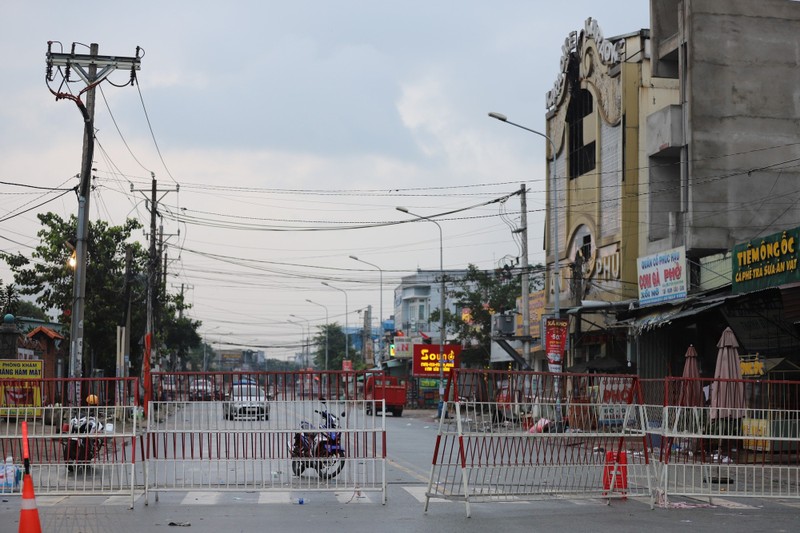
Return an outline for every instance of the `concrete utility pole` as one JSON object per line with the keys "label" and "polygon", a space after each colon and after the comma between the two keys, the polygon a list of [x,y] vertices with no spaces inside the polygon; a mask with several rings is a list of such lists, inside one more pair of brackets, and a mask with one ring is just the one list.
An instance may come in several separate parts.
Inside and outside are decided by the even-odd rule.
{"label": "concrete utility pole", "polygon": [[522,184],[520,189],[521,215],[521,226],[518,231],[521,235],[522,244],[521,257],[522,268],[521,287],[522,296],[521,301],[522,305],[523,335],[523,358],[533,369],[534,367],[530,350],[531,343],[530,332],[530,310],[529,299],[530,295],[529,284],[529,280],[527,218],[526,185]]}
{"label": "concrete utility pole", "polygon": [[[70,79],[73,72],[87,85],[77,95],[50,90],[58,99],[69,99],[76,103],[84,118],[84,135],[78,201],[79,207],[76,237],[76,263],[73,287],[73,304],[70,333],[70,356],[69,373],[71,378],[82,378],[83,353],[85,292],[86,288],[87,248],[92,165],[94,148],[94,127],[95,87],[105,79],[115,70],[121,68],[129,69],[131,73],[130,84],[135,80],[135,71],[140,69],[139,48],[135,57],[98,56],[99,44],[91,43],[89,55],[75,53],[76,42],[72,46],[71,53],[57,53],[52,51],[53,42],[48,42],[47,63],[47,83],[54,81],[54,67],[61,72],[65,85],[74,80]],[[80,388],[76,383],[71,395],[70,401],[80,403],[81,397]],[[86,92],[86,104],[80,99]]]}
{"label": "concrete utility pole", "polygon": [[[147,311],[145,339],[150,339],[150,350],[145,349],[142,362],[141,373],[145,390],[145,402],[149,402],[150,382],[150,371],[151,361],[158,361],[157,353],[158,349],[155,337],[155,313],[157,308],[158,294],[157,288],[159,281],[158,273],[160,264],[157,247],[157,231],[158,201],[169,192],[179,192],[179,186],[173,189],[159,191],[155,174],[151,172],[151,184],[149,206],[151,218],[150,223],[150,242],[148,264],[147,305]],[[131,184],[131,192],[148,192],[145,190],[135,189]],[[158,197],[158,192],[163,192],[162,197]]]}

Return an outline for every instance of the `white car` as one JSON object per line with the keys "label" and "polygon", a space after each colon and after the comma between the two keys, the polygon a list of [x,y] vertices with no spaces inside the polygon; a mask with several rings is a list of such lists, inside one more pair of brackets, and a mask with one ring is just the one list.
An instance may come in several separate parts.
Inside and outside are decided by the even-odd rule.
{"label": "white car", "polygon": [[242,383],[234,383],[230,390],[223,405],[223,415],[225,419],[234,420],[268,420],[270,408],[267,397],[263,389],[254,384]]}

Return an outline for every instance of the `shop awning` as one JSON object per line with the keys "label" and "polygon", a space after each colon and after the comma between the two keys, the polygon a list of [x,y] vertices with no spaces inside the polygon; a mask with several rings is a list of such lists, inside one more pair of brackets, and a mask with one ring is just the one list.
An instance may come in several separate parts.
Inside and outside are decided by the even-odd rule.
{"label": "shop awning", "polygon": [[725,300],[719,300],[709,303],[699,304],[695,306],[688,306],[676,307],[658,312],[654,312],[634,319],[631,325],[636,334],[666,325],[678,320],[689,318],[721,306]]}

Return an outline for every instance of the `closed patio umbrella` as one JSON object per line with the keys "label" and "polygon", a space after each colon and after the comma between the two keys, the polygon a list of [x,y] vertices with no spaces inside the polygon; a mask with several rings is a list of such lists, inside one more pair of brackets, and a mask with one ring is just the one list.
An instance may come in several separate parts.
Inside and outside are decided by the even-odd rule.
{"label": "closed patio umbrella", "polygon": [[[729,326],[724,331],[717,345],[718,351],[713,384],[712,384],[710,397],[711,403],[711,419],[736,419],[743,418],[746,406],[745,402],[744,385],[742,378],[738,349],[739,345],[732,330]],[[737,381],[724,381],[726,380],[739,380]]]}
{"label": "closed patio umbrella", "polygon": [[693,345],[690,345],[685,355],[685,360],[680,389],[678,405],[682,407],[702,407],[704,404],[704,400],[697,361],[697,352]]}
{"label": "closed patio umbrella", "polygon": [[718,351],[714,379],[711,387],[710,398],[711,402],[710,417],[714,424],[713,429],[720,439],[719,444],[720,454],[717,459],[721,462],[726,462],[732,451],[735,439],[730,438],[740,434],[740,419],[744,416],[746,405],[738,349],[739,345],[732,330],[729,326],[724,331],[717,345]]}

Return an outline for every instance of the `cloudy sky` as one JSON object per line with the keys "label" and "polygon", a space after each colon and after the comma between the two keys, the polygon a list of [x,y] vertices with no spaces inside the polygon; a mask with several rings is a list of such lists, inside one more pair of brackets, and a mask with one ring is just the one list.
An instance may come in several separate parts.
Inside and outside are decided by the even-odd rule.
{"label": "cloudy sky", "polygon": [[[261,349],[279,359],[295,352],[305,329],[324,323],[326,305],[330,322],[361,324],[360,311],[372,304],[375,320],[392,315],[392,292],[401,277],[420,269],[439,269],[439,232],[431,222],[399,223],[413,218],[394,209],[400,205],[424,217],[464,209],[438,219],[443,230],[444,268],[462,268],[471,263],[485,269],[508,263],[521,254],[512,232],[519,224],[519,197],[491,203],[528,185],[530,261],[542,262],[545,140],[487,117],[492,110],[534,129],[543,130],[545,94],[556,79],[563,40],[592,16],[608,37],[649,27],[648,0],[605,2],[578,0],[566,4],[525,1],[278,1],[226,2],[187,1],[122,3],[88,1],[61,3],[6,0],[0,7],[0,43],[5,54],[0,103],[0,250],[29,254],[37,242],[37,211],[52,211],[65,218],[77,212],[77,198],[18,186],[73,187],[80,169],[83,123],[75,103],[53,98],[45,79],[47,42],[54,41],[53,50],[88,53],[88,44],[98,43],[100,55],[133,56],[138,45],[144,51],[136,87],[114,87],[128,81],[129,73],[115,71],[97,92],[95,182],[90,215],[117,224],[132,216],[149,226],[149,214],[143,200],[153,172],[158,181],[167,247],[170,293],[183,289],[209,343]],[[0,280],[13,282],[5,265],[0,265]],[[384,310],[379,309],[382,270]],[[80,82],[69,85],[74,93],[84,87]],[[349,259],[351,254],[376,266]]]}

